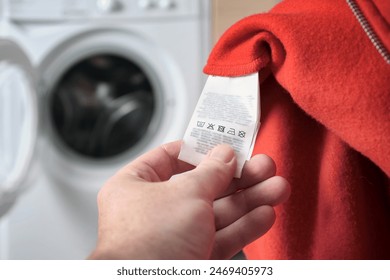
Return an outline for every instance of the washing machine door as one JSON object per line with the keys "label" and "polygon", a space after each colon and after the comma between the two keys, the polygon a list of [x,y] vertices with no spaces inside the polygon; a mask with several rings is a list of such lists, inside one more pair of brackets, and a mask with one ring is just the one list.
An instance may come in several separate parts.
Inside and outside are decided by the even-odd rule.
{"label": "washing machine door", "polygon": [[34,83],[34,73],[33,68],[27,56],[24,52],[16,43],[9,40],[0,38],[0,216],[4,214],[11,206],[18,196],[21,187],[28,176],[34,156],[38,125],[38,106]]}

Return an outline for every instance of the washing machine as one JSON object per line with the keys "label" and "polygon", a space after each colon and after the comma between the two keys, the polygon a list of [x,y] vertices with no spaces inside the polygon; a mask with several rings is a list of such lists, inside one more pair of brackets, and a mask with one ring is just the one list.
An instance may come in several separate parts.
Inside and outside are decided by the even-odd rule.
{"label": "washing machine", "polygon": [[202,71],[210,46],[209,1],[161,0],[3,0],[1,4],[0,52],[0,259],[84,259],[95,246],[97,235],[97,217],[96,194],[105,181],[122,166],[144,152],[162,143],[181,138],[205,81]]}

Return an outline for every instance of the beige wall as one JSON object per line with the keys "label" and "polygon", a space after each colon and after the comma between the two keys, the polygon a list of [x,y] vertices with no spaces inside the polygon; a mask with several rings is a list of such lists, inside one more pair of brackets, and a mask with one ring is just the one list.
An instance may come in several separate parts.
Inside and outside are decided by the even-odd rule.
{"label": "beige wall", "polygon": [[234,23],[240,19],[246,16],[257,13],[267,11],[281,0],[212,0],[213,12],[213,42],[215,43],[225,30]]}

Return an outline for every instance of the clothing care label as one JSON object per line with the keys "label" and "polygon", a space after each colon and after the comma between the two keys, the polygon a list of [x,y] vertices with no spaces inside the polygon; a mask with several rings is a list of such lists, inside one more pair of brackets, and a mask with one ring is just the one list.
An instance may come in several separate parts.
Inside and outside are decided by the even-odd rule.
{"label": "clothing care label", "polygon": [[198,165],[210,150],[217,145],[222,143],[229,144],[235,151],[237,158],[237,169],[235,173],[235,177],[240,178],[245,161],[250,159],[253,149],[255,140],[260,124],[260,91],[259,87],[258,72],[250,75],[238,77],[231,77],[209,76],[198,102],[184,136],[179,158],[184,161],[193,165]]}

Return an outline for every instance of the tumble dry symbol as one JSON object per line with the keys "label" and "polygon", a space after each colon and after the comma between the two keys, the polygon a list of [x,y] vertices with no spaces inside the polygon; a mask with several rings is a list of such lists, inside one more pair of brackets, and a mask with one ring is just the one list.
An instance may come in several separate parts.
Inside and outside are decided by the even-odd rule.
{"label": "tumble dry symbol", "polygon": [[224,126],[218,125],[218,131],[223,133],[224,132],[226,127]]}

